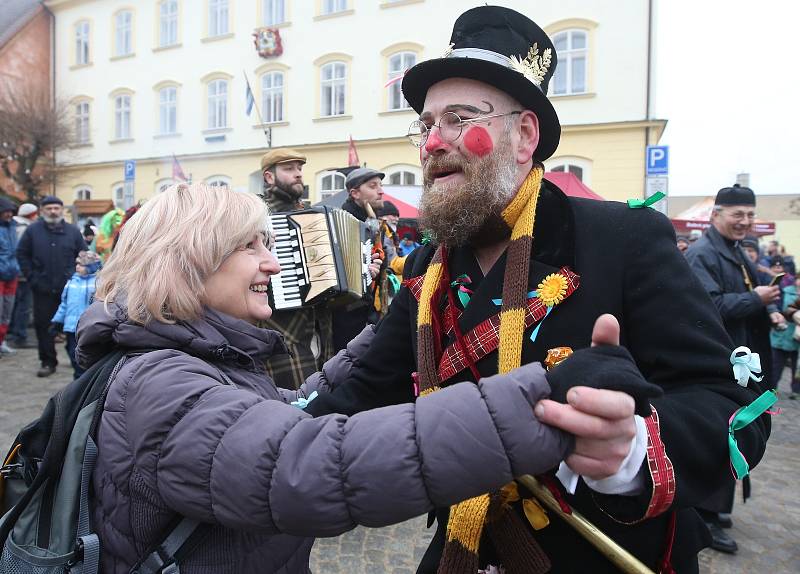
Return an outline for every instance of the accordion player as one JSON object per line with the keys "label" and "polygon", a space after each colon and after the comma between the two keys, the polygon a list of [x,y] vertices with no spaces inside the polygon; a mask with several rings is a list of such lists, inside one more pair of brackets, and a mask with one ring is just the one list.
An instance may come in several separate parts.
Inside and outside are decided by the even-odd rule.
{"label": "accordion player", "polygon": [[293,309],[327,302],[346,303],[360,299],[367,293],[372,281],[368,268],[371,258],[371,234],[367,225],[341,209],[319,206],[304,210],[270,215],[270,219],[275,237],[274,252],[282,270],[270,280],[268,295],[271,307],[276,310]]}

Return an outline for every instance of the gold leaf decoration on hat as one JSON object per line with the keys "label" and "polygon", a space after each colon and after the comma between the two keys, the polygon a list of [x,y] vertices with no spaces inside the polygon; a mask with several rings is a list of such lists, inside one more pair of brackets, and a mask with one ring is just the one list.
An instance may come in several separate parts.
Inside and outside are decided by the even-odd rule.
{"label": "gold leaf decoration on hat", "polygon": [[529,50],[527,55],[523,60],[516,56],[510,56],[511,67],[537,86],[539,86],[544,79],[551,64],[551,48],[547,48],[539,55],[538,44],[534,43]]}
{"label": "gold leaf decoration on hat", "polygon": [[455,43],[450,43],[449,45],[444,52],[441,57],[443,59],[449,57],[450,55],[453,51]]}

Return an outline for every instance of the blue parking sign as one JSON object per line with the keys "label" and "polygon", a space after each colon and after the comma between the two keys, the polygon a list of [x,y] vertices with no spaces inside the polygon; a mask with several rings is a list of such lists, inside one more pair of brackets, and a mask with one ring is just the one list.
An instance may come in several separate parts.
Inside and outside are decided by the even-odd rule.
{"label": "blue parking sign", "polygon": [[125,160],[124,165],[124,181],[135,181],[135,160]]}
{"label": "blue parking sign", "polygon": [[668,174],[668,146],[647,146],[646,151],[646,173],[648,176],[653,175],[664,175]]}

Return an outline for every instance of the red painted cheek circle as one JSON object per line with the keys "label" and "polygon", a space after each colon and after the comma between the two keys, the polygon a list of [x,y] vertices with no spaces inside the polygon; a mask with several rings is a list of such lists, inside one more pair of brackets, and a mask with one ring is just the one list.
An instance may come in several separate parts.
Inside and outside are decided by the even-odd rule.
{"label": "red painted cheek circle", "polygon": [[464,144],[469,152],[477,156],[485,156],[493,150],[493,142],[491,137],[487,130],[480,126],[470,127],[464,137]]}

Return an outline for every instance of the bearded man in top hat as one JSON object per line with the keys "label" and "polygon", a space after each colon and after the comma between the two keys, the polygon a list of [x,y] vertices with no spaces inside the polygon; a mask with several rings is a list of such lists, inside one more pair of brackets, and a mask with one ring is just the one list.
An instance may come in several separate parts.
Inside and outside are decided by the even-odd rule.
{"label": "bearded man in top hat", "polygon": [[[746,346],[760,355],[764,386],[773,386],[771,364],[770,328],[785,321],[777,306],[780,296],[780,286],[760,285],[757,266],[742,248],[755,218],[756,198],[752,189],[736,185],[718,190],[711,218],[712,225],[703,237],[693,244],[686,252],[687,261],[720,313],[725,328],[735,346]],[[730,477],[728,481],[710,497],[699,504],[697,509],[709,528],[712,538],[711,547],[721,552],[735,553],[738,547],[734,539],[721,528],[731,525],[729,516],[733,508],[736,482]]]}
{"label": "bearded man in top hat", "polygon": [[[447,386],[517,369],[518,365],[545,361],[548,351],[570,346],[575,352],[545,375],[552,397],[536,404],[537,417],[574,438],[574,447],[550,476],[542,477],[562,498],[653,570],[670,566],[681,572],[697,571],[696,553],[708,543],[708,533],[692,507],[712,493],[729,476],[728,417],[761,394],[755,383],[743,388],[735,383],[729,359],[733,347],[712,304],[675,245],[675,235],[668,220],[654,210],[569,197],[542,178],[542,162],[556,151],[560,134],[559,120],[545,93],[556,66],[556,53],[546,33],[528,17],[503,7],[478,7],[460,15],[444,56],[415,65],[403,78],[403,93],[420,118],[411,126],[411,142],[418,146],[425,180],[419,215],[434,240],[411,253],[405,266],[405,284],[348,377],[334,392],[318,396],[305,409],[312,414],[351,413],[394,403],[409,402]],[[512,482],[501,490],[432,512],[438,528],[417,572],[470,573],[492,566],[510,572],[618,572],[617,568],[555,513],[542,514],[523,488]],[[752,465],[762,457],[770,424],[765,414],[735,434],[740,448]],[[510,464],[499,456],[496,467],[485,470],[506,478]],[[444,453],[422,465],[459,465]],[[462,480],[471,484],[482,478],[469,475]]]}
{"label": "bearded man in top hat", "polygon": [[[266,364],[267,370],[277,385],[295,390],[333,354],[330,312],[323,306],[317,306],[281,311],[274,310],[270,318],[262,323],[261,327],[272,329],[282,333],[289,353],[284,355],[274,355]],[[302,170],[307,158],[292,148],[279,148],[270,150],[263,155],[260,162],[264,184],[263,200],[269,205],[271,213],[283,213],[304,209],[302,198],[305,189]],[[319,356],[315,357],[311,345],[316,333],[319,346]]]}

